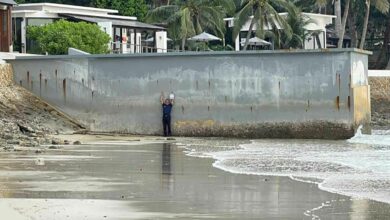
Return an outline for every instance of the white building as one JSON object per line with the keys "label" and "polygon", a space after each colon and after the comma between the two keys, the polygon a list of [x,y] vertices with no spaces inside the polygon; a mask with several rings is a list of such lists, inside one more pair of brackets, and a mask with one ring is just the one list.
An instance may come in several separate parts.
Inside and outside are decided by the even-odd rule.
{"label": "white building", "polygon": [[[305,40],[304,47],[303,49],[312,49],[327,48],[326,39],[327,33],[326,26],[333,23],[333,19],[337,16],[320,14],[308,13],[304,13],[302,14],[313,21],[313,22],[306,26],[305,29],[311,32],[315,31],[317,34],[311,36]],[[248,33],[251,20],[248,20],[244,26],[241,29],[240,33],[235,40],[235,50],[240,52],[245,42],[247,33]],[[234,27],[234,18],[227,18],[223,20],[227,21],[227,25],[230,29]],[[287,17],[288,13],[278,13],[283,17]],[[256,26],[252,29],[254,33],[257,28]],[[264,27],[264,30],[270,29],[270,27]]]}
{"label": "white building", "polygon": [[[72,21],[83,21],[91,23],[95,23],[101,27],[101,29],[110,35],[112,40],[110,46],[114,53],[124,53],[167,52],[167,34],[164,28],[149,24],[139,22],[136,17],[123,16],[119,16],[117,10],[93,8],[70,5],[47,3],[33,3],[31,4],[22,4],[15,6],[12,14],[14,31],[13,35],[14,43],[14,51],[18,51],[22,53],[33,53],[35,45],[33,41],[29,40],[26,35],[26,27],[36,25],[44,25],[60,19],[64,19]],[[154,45],[147,47],[144,40],[147,38],[155,38]]]}

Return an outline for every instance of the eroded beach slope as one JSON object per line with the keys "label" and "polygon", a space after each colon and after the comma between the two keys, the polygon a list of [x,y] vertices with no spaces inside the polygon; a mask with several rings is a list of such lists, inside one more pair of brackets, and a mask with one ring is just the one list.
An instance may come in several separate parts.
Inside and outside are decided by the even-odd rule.
{"label": "eroded beach slope", "polygon": [[35,147],[44,144],[60,143],[59,140],[48,137],[49,134],[71,133],[82,128],[82,127],[46,103],[23,88],[14,84],[12,74],[12,66],[3,63],[0,67],[0,144],[1,150],[13,150],[17,147],[21,146],[28,147]]}

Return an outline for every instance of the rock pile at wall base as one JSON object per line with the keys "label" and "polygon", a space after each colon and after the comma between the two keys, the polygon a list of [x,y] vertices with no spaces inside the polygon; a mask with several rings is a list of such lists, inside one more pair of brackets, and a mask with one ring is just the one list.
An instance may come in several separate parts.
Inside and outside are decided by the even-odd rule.
{"label": "rock pile at wall base", "polygon": [[369,82],[370,80],[371,94],[372,119],[372,125],[374,129],[386,130],[390,129],[390,77],[370,77]]}
{"label": "rock pile at wall base", "polygon": [[314,121],[302,123],[283,122],[277,123],[246,124],[232,125],[213,124],[212,126],[202,126],[202,122],[196,121],[179,121],[174,124],[174,135],[189,136],[214,137],[245,138],[272,138],[295,139],[330,139],[334,140],[341,139],[348,139],[354,136],[355,132],[353,126],[349,126],[348,124],[324,121]]}
{"label": "rock pile at wall base", "polygon": [[13,84],[13,77],[12,66],[8,64],[0,64],[0,87],[4,87],[9,86]]}
{"label": "rock pile at wall base", "polygon": [[13,150],[16,146],[35,147],[44,144],[50,144],[53,142],[53,138],[48,137],[49,134],[64,133],[70,133],[77,129],[79,129],[77,125],[59,116],[57,111],[46,104],[29,92],[23,88],[13,84],[12,67],[6,64],[2,64],[0,67],[0,150]]}

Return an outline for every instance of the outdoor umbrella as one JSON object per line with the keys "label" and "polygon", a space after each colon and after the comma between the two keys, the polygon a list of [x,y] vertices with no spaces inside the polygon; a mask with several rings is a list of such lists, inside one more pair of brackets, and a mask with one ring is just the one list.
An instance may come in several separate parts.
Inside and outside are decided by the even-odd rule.
{"label": "outdoor umbrella", "polygon": [[194,41],[202,42],[217,41],[221,41],[221,39],[215,36],[205,32],[204,32],[200,34],[190,38],[187,40]]}
{"label": "outdoor umbrella", "polygon": [[201,42],[205,42],[206,44],[204,50],[206,50],[206,49],[208,42],[213,41],[221,41],[221,39],[215,36],[205,32],[204,32],[200,34],[190,38],[188,40],[192,41]]}
{"label": "outdoor umbrella", "polygon": [[[152,37],[147,39],[143,42],[154,42],[154,37]],[[167,37],[167,41],[172,41],[172,39],[168,38]]]}
{"label": "outdoor umbrella", "polygon": [[269,42],[264,40],[257,37],[254,37],[249,39],[249,43],[247,44],[252,45],[258,46],[258,45],[262,46],[266,46],[271,45],[273,44]]}

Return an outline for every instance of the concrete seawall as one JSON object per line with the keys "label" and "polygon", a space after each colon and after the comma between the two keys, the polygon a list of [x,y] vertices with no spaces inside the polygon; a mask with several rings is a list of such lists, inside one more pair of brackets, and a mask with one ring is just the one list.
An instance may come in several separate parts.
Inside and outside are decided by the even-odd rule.
{"label": "concrete seawall", "polygon": [[264,138],[317,138],[340,139],[352,137],[359,124],[367,125],[370,121],[370,99],[367,72],[367,52],[355,50],[336,50],[321,51],[289,51],[230,53],[204,53],[129,55],[92,55],[70,56],[23,57],[8,61],[13,65],[16,82],[83,123],[93,131],[155,135],[162,133],[160,94],[163,90],[166,94],[174,92],[177,97],[173,115],[174,134],[188,136],[218,136]]}

